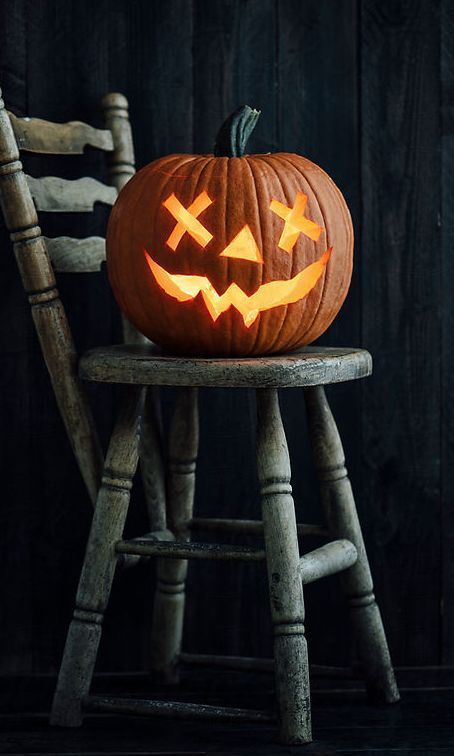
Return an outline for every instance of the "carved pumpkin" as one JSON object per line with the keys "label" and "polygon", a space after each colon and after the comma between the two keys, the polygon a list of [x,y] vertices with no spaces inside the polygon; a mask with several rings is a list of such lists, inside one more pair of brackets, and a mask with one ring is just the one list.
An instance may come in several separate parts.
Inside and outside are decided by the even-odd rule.
{"label": "carved pumpkin", "polygon": [[244,106],[229,117],[219,132],[213,155],[171,155],[157,160],[140,170],[121,191],[110,217],[107,236],[107,261],[109,278],[119,306],[131,322],[152,341],[175,353],[227,356],[256,355],[288,351],[311,342],[323,333],[337,314],[347,294],[352,272],[353,232],[349,211],[340,191],[323,170],[302,156],[284,153],[245,156],[243,149],[260,113]]}

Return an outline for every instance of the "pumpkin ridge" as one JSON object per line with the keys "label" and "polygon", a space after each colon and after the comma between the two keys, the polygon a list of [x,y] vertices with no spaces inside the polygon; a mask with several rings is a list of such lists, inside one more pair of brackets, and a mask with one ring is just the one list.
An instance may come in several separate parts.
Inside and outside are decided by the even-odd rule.
{"label": "pumpkin ridge", "polygon": [[[194,197],[202,190],[206,190],[209,187],[214,167],[215,161],[211,155],[201,156],[200,162],[198,165],[199,171],[194,181]],[[213,345],[213,334],[210,332],[204,335],[203,340],[203,344],[201,348],[204,352],[208,351],[212,351]],[[192,318],[194,303],[189,308],[187,317]],[[200,254],[205,254],[205,250],[201,250]],[[217,202],[217,198],[213,201]],[[211,199],[210,192],[208,192]]]}
{"label": "pumpkin ridge", "polygon": [[[315,191],[311,182],[301,168],[285,157],[289,153],[280,153],[281,159],[283,160],[293,167],[303,178],[309,187],[312,195],[318,207],[322,219],[326,237],[326,247],[330,248],[330,239],[328,235],[329,231],[326,220],[326,214],[323,209],[317,192]],[[310,323],[305,330],[305,335],[309,334],[318,315],[321,307],[326,289],[325,284],[326,284],[329,273],[326,268],[323,277],[322,285],[317,305],[315,309],[313,317]],[[291,346],[295,344],[295,335],[300,327],[301,317],[297,327],[296,328],[290,341]],[[307,342],[311,342],[309,338]],[[300,336],[298,340],[302,337]]]}
{"label": "pumpkin ridge", "polygon": [[[330,271],[326,268],[323,278],[323,284],[317,312],[306,331],[308,338],[308,343],[312,342],[328,329],[339,311],[337,304],[339,300],[339,293],[343,288],[343,281],[339,282],[337,288],[338,294],[336,298],[336,308],[334,314],[332,314],[332,306],[329,310],[323,317],[323,321],[326,325],[321,333],[317,333],[314,338],[310,335],[317,317],[320,313],[325,302],[329,286],[330,278]],[[333,180],[321,167],[306,158],[304,159],[314,165],[323,181],[327,179],[331,189],[335,189],[336,199],[338,200],[336,211],[341,209],[345,228],[348,229],[347,240],[347,248],[351,233],[351,217],[345,213],[346,204],[342,193]],[[283,153],[283,159],[299,171],[305,178],[317,200],[324,222],[325,228],[328,229],[326,221],[326,212],[322,206],[320,195],[320,190],[314,189],[313,185],[305,173],[303,174],[302,169],[291,160],[291,153]],[[343,303],[348,290],[348,286],[341,303],[341,306]],[[327,230],[327,243],[330,247],[330,243]]]}
{"label": "pumpkin ridge", "polygon": [[[159,172],[160,181],[159,188],[159,199],[155,206],[152,222],[153,229],[159,222],[159,217],[162,210],[162,198],[167,192],[166,187],[173,183],[177,174],[181,167],[189,164],[198,165],[203,162],[203,158],[198,156],[188,155],[176,155],[174,161],[164,164],[172,170]],[[149,303],[149,297],[155,297],[155,291],[144,291],[144,287],[138,277],[136,290],[140,303],[141,310],[146,322]],[[172,334],[173,329],[172,324],[172,317],[167,307],[162,307],[160,315],[164,324],[159,328],[166,334]],[[141,257],[140,268],[143,276],[143,250],[141,250]],[[157,251],[156,247],[152,249],[150,244],[149,250],[150,254],[155,255]],[[166,345],[165,340],[167,336],[163,340],[164,347]]]}
{"label": "pumpkin ridge", "polygon": [[[300,324],[305,315],[300,309],[300,312],[298,320],[295,307],[295,315],[292,315],[292,319],[297,320],[297,325],[291,329],[291,335],[288,335],[285,342],[287,346],[293,343],[295,331],[300,331]],[[294,187],[290,187],[282,182],[281,183],[284,195],[288,204],[291,205],[294,200]],[[297,184],[299,182],[297,177],[301,177],[301,172],[296,170],[293,165],[292,168],[294,169],[293,178]],[[271,155],[268,156],[270,165],[276,173],[278,173],[273,163],[278,161],[271,160],[275,156]],[[296,260],[296,255],[292,251],[292,272],[294,272]],[[275,349],[275,344],[280,335],[277,332],[271,348]],[[324,224],[325,222],[317,201],[315,203]],[[304,183],[304,189],[309,194],[304,176],[302,176]],[[313,317],[314,319],[317,315],[317,306],[315,306]],[[310,192],[311,196],[311,202],[313,201],[312,192]],[[282,153],[278,153],[280,162],[280,160]],[[301,340],[301,331],[299,337]],[[284,319],[281,323],[285,323]],[[309,191],[311,188],[309,184]]]}
{"label": "pumpkin ridge", "polygon": [[[224,238],[226,238],[226,232],[227,214],[226,210],[227,202],[227,191],[223,188],[227,186],[229,159],[222,157],[216,157],[212,156],[210,164],[211,171],[208,175],[206,185],[210,185],[213,181],[217,183],[222,187],[222,195],[217,192],[216,197],[216,204],[222,209],[223,231]],[[232,341],[231,326],[231,322],[227,317],[226,340],[229,350]],[[213,342],[215,345],[216,337],[213,329],[209,331],[209,339],[211,347],[211,351],[213,351]],[[229,275],[230,258],[225,257],[227,275]],[[216,233],[216,241],[219,246],[219,233]],[[217,169],[221,168],[222,172]]]}
{"label": "pumpkin ridge", "polygon": [[[109,252],[109,242],[107,242],[106,247],[107,267],[108,277],[110,284],[114,290],[119,292],[118,296],[121,301],[119,302],[120,309],[126,309],[126,316],[128,312],[127,302],[123,296],[123,287],[121,267],[121,263],[116,255],[112,261]],[[131,204],[135,209],[140,199],[140,192],[137,192],[136,186],[136,192],[129,197],[128,192],[123,192],[122,198],[127,197],[128,204],[124,207],[119,205],[117,207],[118,197],[109,218],[106,238],[110,239],[113,226],[114,230],[119,223],[121,228],[120,218],[130,210]],[[139,187],[147,180],[147,174],[144,172],[137,176],[137,183]]]}
{"label": "pumpkin ridge", "polygon": [[[202,162],[203,158],[199,160],[197,156],[187,156],[177,155],[171,165],[178,171],[181,166],[189,163]],[[137,285],[135,291],[146,321],[148,303],[146,295],[142,296],[142,287],[140,279],[138,277],[136,280]],[[165,194],[165,189],[175,178],[174,172],[170,170],[165,172],[164,171],[159,174],[161,178],[160,189],[160,198]],[[161,316],[163,319],[166,332],[172,332],[172,325],[171,316],[166,307],[162,308]],[[154,228],[159,221],[159,213],[162,212],[162,202],[158,201],[156,204],[152,224]],[[149,249],[152,255],[156,254],[156,249]],[[149,292],[148,296],[153,296],[153,292]],[[141,270],[144,262],[141,259]],[[187,159],[183,161],[181,157],[186,157]],[[140,217],[135,219],[140,221]]]}
{"label": "pumpkin ridge", "polygon": [[[253,169],[253,161],[254,159],[249,156],[245,156],[245,165],[247,165],[254,192],[255,199],[254,208],[256,215],[257,228],[259,229],[260,239],[256,240],[260,248],[263,260],[265,261],[264,241],[262,229],[262,221],[260,209],[261,205],[259,201],[256,176]],[[248,354],[255,354],[257,349],[257,343],[260,339],[261,327],[261,312],[256,322],[254,339]],[[261,283],[263,283],[263,274],[264,264],[262,267]]]}
{"label": "pumpkin ridge", "polygon": [[[147,302],[143,300],[140,276],[134,276],[134,285],[133,289],[135,296],[140,308],[140,317],[143,318],[146,323]],[[131,229],[131,233],[134,239],[135,235],[134,230],[137,224],[138,218],[136,213],[132,213],[133,221]],[[143,186],[141,184],[137,192],[137,206],[143,198]],[[176,155],[174,160],[165,162],[164,165],[169,165],[169,163],[179,165],[178,157]],[[142,261],[138,262],[134,261],[133,265],[137,265],[140,269]],[[163,176],[168,174],[160,173]],[[141,254],[138,250],[136,254]],[[153,296],[152,291],[149,296]],[[169,176],[166,181],[170,180]],[[168,326],[166,317],[165,321]]]}
{"label": "pumpkin ridge", "polygon": [[[285,352],[307,343],[322,333],[331,323],[344,301],[350,280],[353,239],[351,221],[344,198],[332,179],[318,165],[291,152],[230,158],[207,155],[171,155],[154,161],[132,178],[118,198],[109,222],[107,252],[109,277],[118,303],[132,323],[167,351],[203,356],[244,356]],[[326,246],[336,246],[335,256],[326,269],[316,265],[301,277],[297,276],[319,259]],[[249,226],[255,240],[244,238],[245,250],[236,246],[222,254],[238,234]],[[222,295],[232,286],[231,298],[225,297],[217,308],[208,295],[214,288]],[[164,267],[161,273],[151,265],[146,269],[145,249]],[[169,214],[163,204],[173,190],[180,203],[167,203]],[[264,260],[258,265],[253,254],[255,242]],[[297,282],[286,287],[278,283],[296,278]],[[252,297],[249,310],[242,292]],[[260,295],[252,296],[265,283]],[[282,238],[282,249],[278,247],[279,234]],[[322,256],[326,264],[330,253]],[[323,236],[316,224],[325,230]],[[322,274],[323,283],[316,286]]]}
{"label": "pumpkin ridge", "polygon": [[[352,223],[350,214],[345,201],[341,192],[331,177],[319,166],[314,164],[319,174],[330,186],[336,196],[336,213],[340,208],[344,221],[343,226],[347,231],[346,248],[353,241],[351,237]],[[326,331],[333,321],[340,309],[338,305],[340,293],[344,288],[344,279],[340,280],[336,275],[337,285],[336,307],[333,309],[332,304],[324,315],[323,320],[326,325],[321,333],[316,334],[314,338],[310,335],[314,327],[315,317],[306,332],[308,334],[310,342]],[[322,310],[325,304],[325,300],[332,276],[332,271],[330,277],[330,270],[326,269],[323,280],[323,285],[319,304],[318,311]],[[320,191],[314,189],[310,181],[306,178],[313,192],[316,197],[323,217],[325,218],[326,214],[321,204]],[[340,306],[342,306],[348,291],[348,285],[343,296]],[[284,158],[291,165],[297,168],[291,159]],[[350,263],[350,280],[351,278],[351,265]],[[325,229],[327,227],[325,219]]]}
{"label": "pumpkin ridge", "polygon": [[[290,191],[288,187],[284,185],[278,172],[269,158],[273,156],[265,156],[257,155],[255,157],[271,169],[275,175],[278,183],[287,202],[291,205],[292,199],[290,196]],[[288,314],[289,305],[284,305],[280,307],[280,314],[279,312],[280,321],[279,325],[275,330],[274,337],[270,345],[270,353],[274,350],[276,342],[280,337],[282,329]],[[292,251],[291,272],[291,276],[293,276],[295,264],[295,256]],[[275,240],[275,248],[278,248],[277,240]],[[269,202],[268,205],[268,212],[270,212],[269,207]],[[286,253],[281,251],[282,255]]]}

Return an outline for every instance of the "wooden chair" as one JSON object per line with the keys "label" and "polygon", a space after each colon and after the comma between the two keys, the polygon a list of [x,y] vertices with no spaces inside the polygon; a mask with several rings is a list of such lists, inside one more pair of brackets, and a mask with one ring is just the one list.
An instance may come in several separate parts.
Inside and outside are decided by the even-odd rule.
{"label": "wooden chair", "polygon": [[[274,665],[280,738],[283,743],[305,743],[311,740],[310,700],[307,651],[304,629],[303,585],[343,570],[343,585],[349,604],[353,631],[368,693],[389,702],[399,699],[381,618],[375,601],[370,571],[338,432],[324,393],[324,384],[363,378],[371,373],[370,354],[360,349],[308,348],[292,355],[250,359],[187,359],[162,355],[152,344],[130,344],[90,350],[78,362],[48,256],[54,245],[56,265],[72,248],[79,261],[95,243],[46,242],[39,230],[33,198],[38,209],[55,203],[54,195],[63,185],[54,180],[39,184],[24,177],[17,147],[42,150],[44,132],[58,152],[81,151],[85,142],[109,151],[111,156],[111,181],[118,187],[133,173],[133,157],[125,98],[110,94],[103,101],[109,131],[98,131],[81,124],[52,125],[12,118],[0,105],[0,195],[1,203],[59,405],[90,495],[97,502],[53,706],[52,723],[65,726],[80,725],[84,710],[152,715],[163,714],[263,721],[269,713],[200,705],[89,696],[89,690],[101,635],[102,623],[117,565],[134,565],[142,559],[158,557],[158,580],[153,619],[153,667],[170,679],[176,679],[176,663],[180,659],[187,559],[244,560],[266,563],[274,634]],[[257,398],[257,462],[262,504],[262,521],[203,519],[192,516],[198,439],[197,387],[254,387]],[[298,385],[305,391],[310,434],[328,528],[296,523],[288,451],[280,413],[277,389]],[[123,384],[123,398],[103,468],[97,439],[81,380]],[[137,538],[124,540],[123,532],[138,455],[148,462],[145,472],[151,531]],[[164,491],[152,389],[161,385],[175,386],[178,390],[170,432],[168,482]],[[264,549],[192,542],[191,533],[200,530],[264,534]],[[297,535],[317,532],[333,539],[315,551],[300,556]],[[109,198],[108,189],[84,180],[84,199]],[[238,666],[240,660],[224,658],[223,663]]]}

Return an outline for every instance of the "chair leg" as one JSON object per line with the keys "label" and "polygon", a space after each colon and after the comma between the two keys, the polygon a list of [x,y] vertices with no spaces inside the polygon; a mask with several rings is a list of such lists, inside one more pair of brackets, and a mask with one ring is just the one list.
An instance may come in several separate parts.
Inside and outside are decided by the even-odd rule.
{"label": "chair leg", "polygon": [[309,671],[306,639],[304,635],[304,606],[302,582],[299,573],[299,555],[295,511],[290,482],[291,473],[287,445],[279,408],[277,390],[261,389],[257,391],[257,460],[260,485],[271,611],[274,633],[274,649],[276,688],[281,743],[287,744],[300,744],[311,742],[311,721]]}
{"label": "chair leg", "polygon": [[373,593],[373,584],[369,565],[351,486],[346,470],[344,453],[337,427],[326,398],[324,387],[318,386],[305,390],[305,394],[310,436],[316,466],[319,478],[322,504],[332,537],[349,539],[355,546],[358,553],[358,561],[341,575],[341,580],[349,602],[350,615],[359,658],[369,697],[390,703],[400,700],[380,612]]}
{"label": "chair leg", "polygon": [[162,449],[162,421],[160,407],[159,387],[150,386],[147,390],[141,425],[140,454],[140,467],[149,523],[151,531],[157,531],[166,529],[166,502],[164,465]]}
{"label": "chair leg", "polygon": [[110,443],[104,468],[101,487],[98,495],[76,598],[76,606],[68,634],[52,707],[51,724],[63,726],[79,726],[82,721],[82,699],[89,691],[101,635],[103,615],[108,602],[116,565],[115,543],[121,539],[129,504],[132,481],[138,462],[139,425],[142,400],[142,389],[129,389],[119,415]]}
{"label": "chair leg", "polygon": [[[182,388],[177,394],[170,432],[169,447],[169,464],[167,494],[167,526],[174,534],[177,540],[188,541],[190,538],[189,523],[192,517],[195,485],[195,472],[198,447],[198,412],[197,389],[191,388]],[[157,585],[153,611],[151,667],[167,683],[177,683],[179,679],[178,661],[181,650],[185,601],[185,586],[188,565],[187,560],[170,559],[160,559],[157,568]]]}

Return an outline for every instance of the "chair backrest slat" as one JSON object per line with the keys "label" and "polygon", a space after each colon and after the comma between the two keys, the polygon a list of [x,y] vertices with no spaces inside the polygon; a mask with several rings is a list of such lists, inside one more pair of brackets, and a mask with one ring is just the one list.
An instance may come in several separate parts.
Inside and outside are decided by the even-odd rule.
{"label": "chair backrest slat", "polygon": [[82,154],[87,145],[106,151],[113,151],[114,147],[112,135],[110,130],[97,129],[85,123],[78,121],[63,123],[55,123],[36,118],[27,118],[17,117],[12,113],[8,112],[19,149],[28,152],[46,154]]}
{"label": "chair backrest slat", "polygon": [[75,180],[68,180],[52,176],[37,178],[27,175],[27,182],[37,210],[48,212],[91,212],[96,202],[113,205],[117,196],[116,187],[108,186],[90,177],[85,177]]}
{"label": "chair backrest slat", "polygon": [[[12,242],[24,288],[28,295],[34,322],[61,415],[72,447],[92,502],[96,501],[103,465],[103,456],[87,396],[78,376],[78,359],[65,311],[57,290],[54,272],[45,241],[38,224],[37,210],[19,158],[19,148],[10,118],[5,109],[0,90],[0,205]],[[115,199],[117,189],[103,186],[103,190],[109,192],[109,203]],[[121,96],[121,103],[127,102]],[[90,210],[93,203],[90,199]]]}
{"label": "chair backrest slat", "polygon": [[53,267],[56,272],[74,273],[83,272],[95,272],[100,270],[101,265],[105,260],[105,238],[94,236],[82,239],[78,239],[64,236],[53,238],[44,237],[49,255],[51,259]]}

